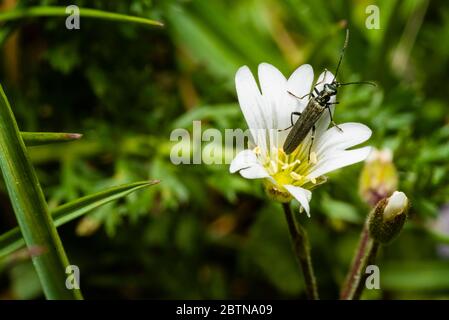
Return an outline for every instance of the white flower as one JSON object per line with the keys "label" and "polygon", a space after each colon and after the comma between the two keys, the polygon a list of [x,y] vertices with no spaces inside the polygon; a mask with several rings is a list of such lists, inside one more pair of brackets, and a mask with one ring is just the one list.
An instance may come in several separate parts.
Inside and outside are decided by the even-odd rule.
{"label": "white flower", "polygon": [[385,221],[386,220],[390,220],[403,213],[406,209],[408,205],[408,198],[403,192],[395,191],[390,197],[386,206],[383,213]]}
{"label": "white flower", "polygon": [[[239,172],[242,176],[248,179],[264,178],[267,193],[273,198],[279,201],[287,202],[294,198],[298,201],[309,215],[309,202],[311,198],[311,193],[310,189],[326,180],[324,175],[339,168],[365,160],[370,152],[370,146],[352,150],[346,150],[367,140],[371,135],[371,130],[365,125],[358,123],[348,123],[340,124],[341,132],[335,127],[328,129],[330,122],[329,112],[325,112],[316,124],[315,140],[308,160],[311,132],[293,153],[286,155],[282,148],[286,137],[289,131],[278,131],[291,125],[291,113],[295,111],[303,112],[310,97],[298,99],[287,93],[289,91],[297,96],[302,97],[310,92],[314,77],[312,66],[307,64],[300,66],[287,80],[278,69],[267,63],[261,63],[258,70],[260,90],[251,72],[247,66],[241,67],[235,77],[237,94],[241,109],[250,130],[253,148],[241,151],[233,160],[230,166],[230,173]],[[332,82],[333,76],[331,72],[322,73],[317,81],[317,89],[322,90],[324,84]]]}

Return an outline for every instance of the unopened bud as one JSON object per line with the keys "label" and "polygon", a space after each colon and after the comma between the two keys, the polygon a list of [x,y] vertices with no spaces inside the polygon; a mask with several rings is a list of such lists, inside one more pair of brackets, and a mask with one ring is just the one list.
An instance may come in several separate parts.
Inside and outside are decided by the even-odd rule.
{"label": "unopened bud", "polygon": [[369,229],[371,237],[375,240],[383,244],[386,244],[392,241],[400,232],[405,222],[409,205],[408,197],[402,192],[395,191],[389,198],[385,198],[378,202],[378,203],[371,214],[369,221]]}
{"label": "unopened bud", "polygon": [[378,150],[374,148],[370,155],[365,162],[365,164],[360,176],[359,189],[360,196],[371,206],[375,205],[382,199],[391,195],[397,189],[398,181],[398,177],[396,169],[393,162],[393,156],[391,150],[388,149]]}
{"label": "unopened bud", "polygon": [[403,192],[395,191],[391,197],[390,197],[386,206],[384,210],[384,220],[389,221],[402,214],[407,209],[408,205],[408,199],[404,193]]}

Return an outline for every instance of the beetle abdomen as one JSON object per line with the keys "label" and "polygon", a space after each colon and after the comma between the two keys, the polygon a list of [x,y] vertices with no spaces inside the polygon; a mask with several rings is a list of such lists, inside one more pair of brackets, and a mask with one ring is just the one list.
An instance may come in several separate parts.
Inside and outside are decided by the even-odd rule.
{"label": "beetle abdomen", "polygon": [[326,108],[322,106],[313,98],[311,98],[308,103],[306,107],[289,133],[284,143],[283,147],[284,151],[287,155],[292,153],[303,141],[307,135],[323,113]]}

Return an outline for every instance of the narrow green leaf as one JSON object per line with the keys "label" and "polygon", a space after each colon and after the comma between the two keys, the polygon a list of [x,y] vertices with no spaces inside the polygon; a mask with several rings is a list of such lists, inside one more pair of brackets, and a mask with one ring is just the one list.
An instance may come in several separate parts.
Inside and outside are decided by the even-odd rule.
{"label": "narrow green leaf", "polygon": [[28,248],[41,247],[46,249],[44,254],[33,256],[32,260],[46,297],[50,299],[82,299],[80,289],[68,290],[65,285],[66,277],[65,268],[70,265],[60,239],[49,212],[45,198],[36,174],[27,154],[26,149],[10,106],[2,87],[0,85],[0,166],[16,217],[26,244]]}
{"label": "narrow green leaf", "polygon": [[[40,6],[36,7],[20,8],[0,13],[0,21],[7,21],[31,17],[37,17],[60,16],[68,17],[69,15],[66,11],[66,7],[54,6]],[[138,23],[143,24],[157,26],[164,26],[161,22],[140,17],[108,12],[100,10],[85,8],[80,8],[80,18],[92,18],[124,22]]]}
{"label": "narrow green leaf", "polygon": [[23,139],[26,146],[36,146],[55,143],[66,142],[80,139],[82,136],[82,134],[74,133],[67,133],[45,132],[21,132],[22,139]]}
{"label": "narrow green leaf", "polygon": [[[58,207],[52,211],[52,215],[56,228],[83,215],[98,207],[110,202],[124,197],[131,193],[146,187],[159,183],[158,179],[157,180],[148,181],[132,183],[110,188],[106,190],[90,195],[81,198],[67,203]],[[25,243],[18,227],[0,235],[0,259],[1,259],[18,249],[22,247]]]}

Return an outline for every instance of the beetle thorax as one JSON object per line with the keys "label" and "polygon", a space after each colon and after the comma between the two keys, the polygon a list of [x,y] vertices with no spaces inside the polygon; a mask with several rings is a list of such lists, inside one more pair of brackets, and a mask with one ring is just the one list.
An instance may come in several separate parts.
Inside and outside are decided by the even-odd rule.
{"label": "beetle thorax", "polygon": [[337,93],[337,85],[336,85],[333,83],[326,83],[324,86],[317,99],[320,103],[326,103],[330,101],[331,97],[335,96]]}

